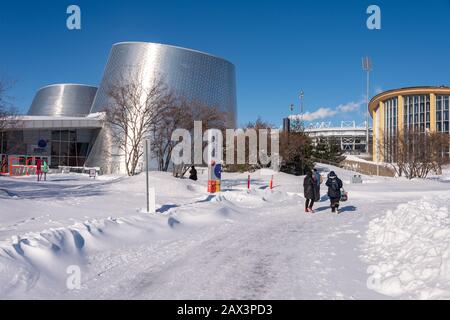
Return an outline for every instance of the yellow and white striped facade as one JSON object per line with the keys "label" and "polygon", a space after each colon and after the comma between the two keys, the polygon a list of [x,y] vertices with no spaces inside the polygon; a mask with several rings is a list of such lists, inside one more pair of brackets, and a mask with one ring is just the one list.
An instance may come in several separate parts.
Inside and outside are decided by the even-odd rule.
{"label": "yellow and white striped facade", "polygon": [[382,162],[392,162],[392,154],[388,151],[381,152],[380,148],[383,148],[384,141],[389,141],[389,139],[396,139],[399,133],[412,129],[419,132],[437,132],[450,133],[449,128],[449,119],[450,87],[410,87],[383,92],[372,98],[369,104],[369,111],[373,120],[373,161]]}

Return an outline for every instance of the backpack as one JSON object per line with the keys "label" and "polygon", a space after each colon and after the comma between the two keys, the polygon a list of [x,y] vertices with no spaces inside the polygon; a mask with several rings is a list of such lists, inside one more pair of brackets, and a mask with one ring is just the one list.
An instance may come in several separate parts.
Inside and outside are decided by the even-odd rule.
{"label": "backpack", "polygon": [[337,192],[341,191],[340,190],[339,184],[337,179],[332,179],[331,186],[330,186],[333,191]]}

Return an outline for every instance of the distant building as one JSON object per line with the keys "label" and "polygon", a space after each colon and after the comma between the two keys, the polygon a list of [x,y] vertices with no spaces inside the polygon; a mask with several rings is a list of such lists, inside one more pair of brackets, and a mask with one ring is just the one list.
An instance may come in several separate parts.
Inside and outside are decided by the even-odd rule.
{"label": "distant building", "polygon": [[[336,140],[340,143],[342,151],[348,154],[365,154],[368,147],[366,140],[366,128],[365,123],[357,125],[355,121],[342,121],[339,126],[334,125],[330,122],[323,122],[302,124],[300,116],[295,115],[290,116],[290,117],[283,119],[283,131],[295,131],[302,130],[311,137],[314,146],[318,143],[319,139],[331,139]],[[369,127],[369,137],[372,137],[372,131]]]}
{"label": "distant building", "polygon": [[373,161],[379,161],[390,162],[394,160],[392,148],[387,147],[393,139],[397,139],[400,132],[406,132],[410,130],[424,133],[428,131],[433,132],[450,133],[449,129],[449,110],[450,88],[445,86],[439,87],[427,86],[429,87],[413,87],[390,90],[379,94],[371,99],[369,106],[369,111],[373,119],[374,134],[373,153]]}
{"label": "distant building", "polygon": [[144,73],[143,86],[149,86],[161,80],[170,89],[179,96],[189,100],[195,100],[212,107],[217,107],[228,115],[228,127],[233,128],[236,124],[236,95],[235,68],[233,64],[223,59],[194,50],[155,43],[133,42],[124,42],[113,45],[103,77],[99,87],[76,84],[59,84],[47,86],[38,90],[26,116],[22,116],[4,132],[0,132],[0,173],[7,173],[13,165],[17,165],[18,170],[34,163],[38,158],[47,160],[50,168],[71,167],[96,167],[107,173],[121,173],[125,172],[122,156],[112,142],[109,134],[105,127],[102,113],[109,104],[108,86],[117,80],[126,81],[130,71]]}

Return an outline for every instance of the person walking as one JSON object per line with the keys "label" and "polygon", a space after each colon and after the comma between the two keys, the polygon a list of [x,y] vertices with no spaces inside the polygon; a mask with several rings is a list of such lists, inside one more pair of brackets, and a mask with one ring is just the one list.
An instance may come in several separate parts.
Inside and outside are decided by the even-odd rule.
{"label": "person walking", "polygon": [[40,181],[41,180],[42,170],[42,164],[41,159],[37,159],[36,162],[36,167],[37,181]]}
{"label": "person walking", "polygon": [[189,179],[196,181],[198,180],[197,173],[197,169],[196,171],[195,166],[191,166],[191,168],[189,172],[190,174]]}
{"label": "person walking", "polygon": [[43,160],[42,171],[42,173],[44,177],[44,181],[46,181],[46,176],[49,170],[48,164],[46,160]]}
{"label": "person walking", "polygon": [[330,201],[330,206],[333,213],[337,211],[339,214],[339,203],[341,196],[341,189],[343,186],[342,180],[338,178],[334,171],[331,171],[328,176],[328,178],[326,182],[326,186],[328,187],[328,194]]}
{"label": "person walking", "polygon": [[313,207],[315,200],[315,184],[312,173],[309,169],[303,181],[303,186],[305,201],[305,212],[307,213],[309,212],[314,213]]}
{"label": "person walking", "polygon": [[322,177],[316,168],[314,168],[313,171],[313,179],[315,183],[314,190],[315,198],[315,202],[319,202],[320,200],[320,186],[322,182]]}

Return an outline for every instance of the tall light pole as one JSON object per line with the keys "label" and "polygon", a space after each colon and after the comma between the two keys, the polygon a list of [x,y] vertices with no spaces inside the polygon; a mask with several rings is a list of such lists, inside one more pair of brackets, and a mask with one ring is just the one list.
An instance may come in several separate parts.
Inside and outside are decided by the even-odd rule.
{"label": "tall light pole", "polygon": [[300,104],[300,116],[299,114],[300,120],[300,125],[302,131],[303,129],[303,118],[302,120],[303,115],[303,111],[304,105],[303,107],[304,92],[302,89],[299,94]]}
{"label": "tall light pole", "polygon": [[372,61],[370,57],[367,56],[362,59],[362,67],[364,72],[365,70],[367,75],[366,88],[366,154],[370,153],[369,152],[369,101],[370,81],[370,72],[373,70]]}

